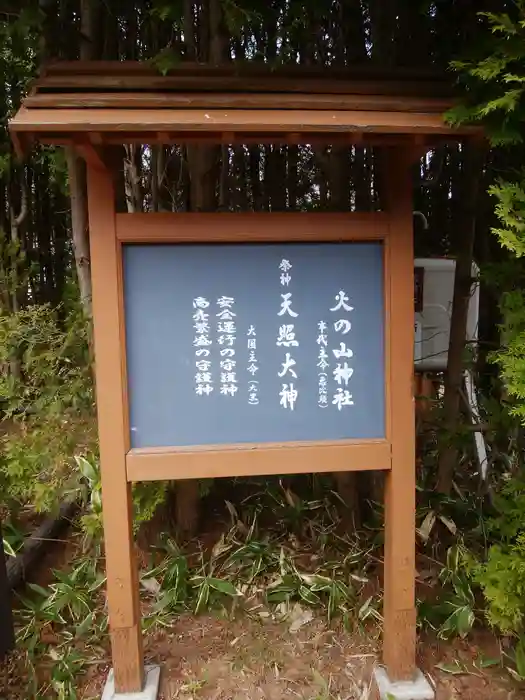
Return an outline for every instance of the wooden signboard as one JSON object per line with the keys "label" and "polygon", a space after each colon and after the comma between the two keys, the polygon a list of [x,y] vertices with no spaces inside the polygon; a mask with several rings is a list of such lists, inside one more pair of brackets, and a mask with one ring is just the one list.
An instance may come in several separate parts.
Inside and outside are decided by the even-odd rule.
{"label": "wooden signboard", "polygon": [[[142,691],[144,680],[138,577],[133,545],[131,485],[132,481],[377,469],[385,472],[385,548],[383,660],[390,679],[415,679],[415,452],[413,384],[414,292],[411,165],[423,151],[453,137],[442,117],[446,105],[435,83],[361,79],[357,82],[330,70],[308,82],[259,66],[257,75],[238,77],[235,66],[208,69],[183,62],[174,75],[160,76],[147,66],[131,63],[59,64],[49,67],[9,125],[16,150],[22,154],[34,140],[73,147],[88,164],[88,198],[97,394],[107,578],[115,690],[119,693]],[[381,151],[384,211],[364,214],[228,214],[116,214],[111,146],[131,143],[170,144],[266,143],[377,146]]]}
{"label": "wooden signboard", "polygon": [[[130,480],[142,480],[391,468],[391,336],[387,321],[392,312],[390,227],[387,215],[246,214],[115,215],[118,266],[119,350],[123,357],[122,389],[125,397],[126,476]],[[102,305],[108,314],[105,292]]]}
{"label": "wooden signboard", "polygon": [[386,515],[384,660],[393,677],[411,677],[415,665],[414,559],[414,426],[412,384],[413,360],[413,266],[409,159],[397,157],[389,211],[365,214],[116,214],[112,178],[107,170],[89,167],[89,202],[98,403],[103,492],[110,495],[111,507],[104,510],[108,581],[115,676],[121,688],[139,688],[143,680],[138,590],[132,540],[130,481],[378,469],[386,471]]}

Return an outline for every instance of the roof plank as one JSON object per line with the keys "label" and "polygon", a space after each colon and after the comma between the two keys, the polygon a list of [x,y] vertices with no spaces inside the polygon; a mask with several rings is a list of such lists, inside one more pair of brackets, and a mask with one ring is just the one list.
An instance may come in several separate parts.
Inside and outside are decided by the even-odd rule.
{"label": "roof plank", "polygon": [[481,133],[480,127],[451,128],[442,115],[454,104],[453,89],[443,76],[424,70],[398,70],[386,72],[371,65],[350,67],[318,67],[291,65],[273,67],[261,62],[236,62],[215,66],[182,61],[164,76],[150,63],[102,61],[92,62],[53,62],[45,66],[8,128],[20,147],[35,139],[45,143],[69,143],[80,135],[96,135],[97,145],[119,143],[149,143],[194,141],[228,143],[252,142],[374,144],[409,138],[452,140]]}
{"label": "roof plank", "polygon": [[204,132],[231,131],[243,133],[258,132],[278,133],[287,132],[371,132],[404,134],[469,133],[473,131],[472,127],[452,130],[440,114],[401,112],[344,110],[251,110],[239,109],[225,110],[211,109],[207,110],[187,109],[171,110],[145,109],[30,109],[22,107],[8,125],[12,132],[50,133],[63,131],[76,132],[134,132],[143,135],[153,132]]}
{"label": "roof plank", "polygon": [[[299,78],[326,77],[342,79],[356,78],[364,80],[375,78],[386,80],[430,80],[450,86],[450,80],[446,73],[431,67],[410,66],[405,67],[385,68],[371,61],[367,61],[346,66],[336,65],[307,65],[290,62],[277,65],[253,60],[238,60],[214,64],[184,60],[171,66],[167,72],[168,76],[181,75],[206,75],[213,79],[219,75],[252,77],[261,75]],[[91,61],[71,60],[50,60],[43,65],[40,72],[41,76],[74,74],[95,75],[161,75],[153,61],[116,60],[97,60]]]}
{"label": "roof plank", "polygon": [[324,77],[314,78],[291,78],[278,75],[262,75],[255,78],[236,75],[191,75],[185,74],[164,76],[155,73],[142,75],[112,74],[71,74],[62,75],[48,75],[36,80],[33,84],[37,92],[76,91],[89,90],[94,91],[107,90],[186,91],[276,93],[364,94],[450,97],[450,88],[440,82],[428,81],[388,81],[371,78],[367,80],[336,80],[328,74]]}
{"label": "roof plank", "polygon": [[275,109],[355,110],[444,113],[453,104],[449,98],[437,98],[373,95],[342,95],[298,93],[294,94],[250,93],[217,93],[195,92],[164,93],[152,92],[133,92],[121,93],[87,92],[83,93],[39,93],[28,96],[24,101],[24,106],[29,109],[53,109],[57,108],[134,109]]}

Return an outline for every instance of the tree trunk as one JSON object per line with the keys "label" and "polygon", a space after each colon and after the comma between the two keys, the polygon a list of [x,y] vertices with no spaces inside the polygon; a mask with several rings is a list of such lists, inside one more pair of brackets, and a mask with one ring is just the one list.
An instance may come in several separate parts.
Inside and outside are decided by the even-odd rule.
{"label": "tree trunk", "polygon": [[126,156],[124,160],[124,182],[126,197],[126,208],[128,213],[134,213],[143,211],[143,197],[141,183],[141,163],[142,147],[131,144],[125,147]]}
{"label": "tree trunk", "polygon": [[250,146],[249,153],[249,166],[251,187],[252,199],[252,207],[254,211],[261,211],[263,208],[263,195],[261,179],[261,152],[259,146]]}
{"label": "tree trunk", "polygon": [[393,0],[370,0],[369,5],[369,10],[371,21],[372,55],[372,60],[384,67],[391,66],[395,60],[395,51],[396,47],[394,41],[395,35],[397,2]]}
{"label": "tree trunk", "polygon": [[220,211],[228,211],[229,195],[229,170],[230,148],[227,144],[224,144],[221,149],[221,164],[219,186],[219,198],[218,207]]}
{"label": "tree trunk", "polygon": [[286,210],[286,155],[284,149],[277,145],[272,145],[267,148],[267,156],[265,166],[265,189],[268,200],[267,204],[270,211],[275,211],[282,212]]}
{"label": "tree trunk", "polygon": [[76,154],[73,148],[67,147],[66,152],[69,180],[71,211],[71,225],[73,248],[81,302],[86,318],[91,319],[92,313],[91,303],[92,293],[90,266],[90,258],[87,203],[87,182],[85,161]]}
{"label": "tree trunk", "polygon": [[330,201],[332,210],[339,212],[349,211],[350,193],[349,150],[345,147],[332,147],[328,156],[328,167],[331,196]]}
{"label": "tree trunk", "polygon": [[[10,216],[10,230],[12,247],[11,258],[11,268],[9,278],[8,295],[10,291],[10,312],[17,313],[20,308],[20,300],[27,296],[25,290],[26,283],[20,279],[21,256],[23,252],[20,230],[28,214],[28,192],[25,172],[22,172],[19,179],[20,195],[20,209],[18,214],[15,214],[13,207],[13,194],[11,191]],[[14,380],[21,380],[21,368],[20,353],[17,347],[11,351],[9,363],[10,373]]]}
{"label": "tree trunk", "polygon": [[472,273],[473,251],[476,227],[476,208],[485,152],[475,144],[467,144],[464,148],[462,182],[460,201],[462,210],[458,223],[458,234],[459,242],[456,266],[451,320],[447,370],[445,375],[443,407],[445,435],[448,441],[441,451],[438,462],[437,490],[448,495],[452,487],[454,468],[457,464],[458,450],[453,438],[460,418],[460,392],[463,379],[467,318],[472,285]]}
{"label": "tree trunk", "polygon": [[[87,204],[87,181],[86,166],[84,160],[78,156],[73,148],[66,147],[66,156],[68,169],[71,206],[71,223],[73,247],[81,301],[85,316],[90,320],[92,315],[91,300],[92,294],[90,268],[90,255]],[[94,36],[97,30],[96,21],[98,0],[82,0],[81,5],[80,28],[81,37],[80,52],[80,60],[93,60],[95,56]]]}
{"label": "tree trunk", "polygon": [[358,529],[361,525],[361,513],[357,483],[357,472],[334,472],[333,476],[336,483],[337,491],[344,504],[342,520],[342,525],[345,531],[351,533]]}
{"label": "tree trunk", "polygon": [[[202,4],[200,17],[201,23],[199,27],[200,45],[196,52],[193,3],[186,0],[184,7],[184,35],[188,57],[199,55],[201,59],[206,59],[213,65],[218,65],[227,60],[227,43],[224,30],[222,11],[220,0],[208,0]],[[216,211],[218,202],[218,176],[220,172],[220,160],[221,150],[220,146],[204,146],[191,144],[186,146],[186,152],[190,181],[189,208],[193,211]],[[199,508],[199,480],[177,481],[176,515],[178,530],[185,536],[193,535],[198,524]]]}
{"label": "tree trunk", "polygon": [[299,148],[295,145],[289,145],[287,149],[288,153],[287,166],[287,178],[288,200],[288,209],[291,211],[296,211],[298,207],[298,170]]}

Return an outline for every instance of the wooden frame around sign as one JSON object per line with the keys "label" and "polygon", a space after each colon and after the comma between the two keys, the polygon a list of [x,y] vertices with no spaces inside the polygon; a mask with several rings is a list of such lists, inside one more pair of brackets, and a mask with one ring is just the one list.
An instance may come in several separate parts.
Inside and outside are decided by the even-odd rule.
{"label": "wooden frame around sign", "polygon": [[[107,577],[107,591],[116,689],[122,693],[142,688],[144,677],[137,568],[133,548],[131,482],[140,480],[177,479],[244,475],[382,469],[385,473],[385,575],[383,659],[392,678],[410,678],[415,664],[414,548],[415,536],[415,445],[412,385],[413,359],[413,264],[411,183],[410,176],[411,153],[396,148],[387,157],[387,212],[360,214],[255,213],[251,214],[116,214],[112,176],[101,164],[88,163],[88,198],[90,233],[97,396]],[[152,242],[213,242],[312,241],[384,241],[386,401],[386,440],[377,440],[241,445],[151,449],[130,449],[126,368],[122,257],[122,246],[127,243]]]}
{"label": "wooden frame around sign", "polygon": [[[390,303],[389,233],[388,219],[383,213],[357,214],[303,214],[299,213],[279,214],[268,213],[238,214],[223,213],[219,214],[116,214],[117,257],[122,258],[122,245],[137,243],[211,243],[378,241],[383,243],[385,292],[384,309],[386,380],[385,393],[385,415],[389,415],[390,381],[388,370],[389,344],[388,322]],[[390,429],[387,419],[384,439],[240,444],[130,449],[125,457],[128,481],[144,481],[168,479],[209,478],[214,477],[364,470],[389,470],[391,466]],[[121,281],[118,289],[121,308],[123,308],[123,289]]]}

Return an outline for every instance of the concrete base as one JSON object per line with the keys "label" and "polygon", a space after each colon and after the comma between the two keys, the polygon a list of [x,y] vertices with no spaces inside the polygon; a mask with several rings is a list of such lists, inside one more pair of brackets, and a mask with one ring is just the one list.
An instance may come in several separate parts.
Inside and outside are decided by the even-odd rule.
{"label": "concrete base", "polygon": [[410,681],[391,681],[383,667],[376,667],[374,670],[374,676],[379,692],[380,700],[434,700],[435,696],[434,690],[426,678],[421,671],[417,670],[414,680]]}
{"label": "concrete base", "polygon": [[160,666],[145,666],[145,686],[143,690],[139,692],[125,693],[116,693],[114,683],[114,674],[113,669],[110,670],[102,696],[101,700],[157,700],[159,687],[160,673]]}

